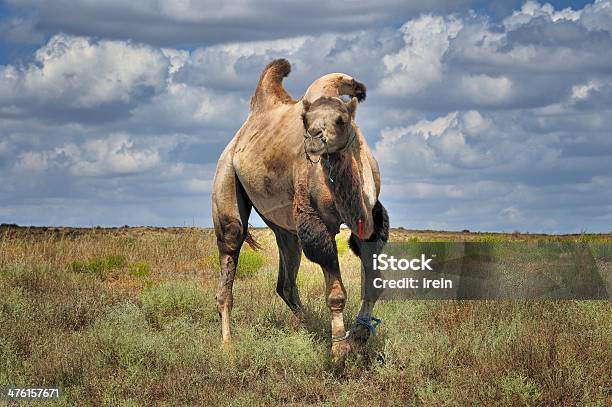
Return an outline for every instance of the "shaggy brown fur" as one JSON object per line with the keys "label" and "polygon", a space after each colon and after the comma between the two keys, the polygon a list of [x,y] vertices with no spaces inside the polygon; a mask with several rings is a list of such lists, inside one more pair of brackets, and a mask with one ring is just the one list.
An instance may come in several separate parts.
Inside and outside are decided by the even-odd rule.
{"label": "shaggy brown fur", "polygon": [[331,184],[335,200],[335,206],[342,220],[346,224],[352,229],[357,229],[359,220],[364,221],[368,216],[367,209],[363,203],[362,194],[362,185],[359,173],[358,165],[353,154],[330,154],[329,159],[332,175],[335,181]]}

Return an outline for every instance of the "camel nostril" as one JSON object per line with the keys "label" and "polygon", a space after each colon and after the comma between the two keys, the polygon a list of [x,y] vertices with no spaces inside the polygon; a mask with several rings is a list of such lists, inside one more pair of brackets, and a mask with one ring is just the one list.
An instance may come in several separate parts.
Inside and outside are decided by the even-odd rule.
{"label": "camel nostril", "polygon": [[316,130],[312,132],[309,131],[309,135],[310,134],[312,138],[322,138],[323,136],[323,131],[319,129]]}

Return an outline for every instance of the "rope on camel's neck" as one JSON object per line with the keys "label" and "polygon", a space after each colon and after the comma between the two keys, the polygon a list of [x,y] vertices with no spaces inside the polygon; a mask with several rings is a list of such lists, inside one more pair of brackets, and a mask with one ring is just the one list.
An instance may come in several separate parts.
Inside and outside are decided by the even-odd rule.
{"label": "rope on camel's neck", "polygon": [[[334,184],[333,174],[330,159],[329,160],[330,155],[328,147],[327,138],[325,135],[326,131],[327,130],[323,130],[324,134],[322,140],[325,147],[325,153],[316,161],[312,160],[306,149],[306,142],[309,138],[313,138],[307,132],[304,136],[304,152],[307,160],[312,164],[316,164],[320,162],[323,157],[323,166],[327,169],[328,173],[328,178],[331,183]],[[351,125],[351,133],[349,141],[345,145],[342,149],[335,154],[342,154],[348,150],[352,145],[356,137],[356,133],[353,127]]]}

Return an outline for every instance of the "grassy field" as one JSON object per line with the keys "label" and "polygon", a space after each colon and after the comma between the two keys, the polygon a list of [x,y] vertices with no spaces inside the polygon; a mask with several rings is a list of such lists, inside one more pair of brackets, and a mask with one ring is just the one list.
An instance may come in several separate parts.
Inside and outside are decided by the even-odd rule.
{"label": "grassy field", "polygon": [[[220,349],[220,325],[213,300],[217,281],[217,254],[211,229],[120,228],[116,229],[22,228],[4,227],[0,229],[0,385],[64,387],[65,393],[60,405],[303,405],[310,404],[333,405],[570,405],[603,406],[612,404],[612,303],[608,301],[412,301],[378,303],[375,313],[384,321],[363,354],[351,354],[342,373],[329,363],[329,315],[324,303],[322,274],[317,266],[304,259],[297,281],[310,318],[306,326],[299,324],[275,292],[278,255],[271,231],[259,228],[252,232],[265,249],[258,253],[244,247],[234,291],[234,349]],[[582,239],[612,242],[611,235],[553,236],[420,232],[395,229],[391,234],[391,240],[491,240]],[[345,323],[351,324],[359,305],[360,275],[358,261],[346,247],[347,231],[338,236],[343,277],[349,293]]]}

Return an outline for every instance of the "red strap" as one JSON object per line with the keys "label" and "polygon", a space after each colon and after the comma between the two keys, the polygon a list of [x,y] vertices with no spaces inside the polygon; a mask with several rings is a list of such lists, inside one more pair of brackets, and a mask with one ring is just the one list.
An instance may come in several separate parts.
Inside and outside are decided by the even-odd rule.
{"label": "red strap", "polygon": [[357,223],[358,227],[358,236],[360,240],[363,239],[363,223],[362,219],[359,219]]}

